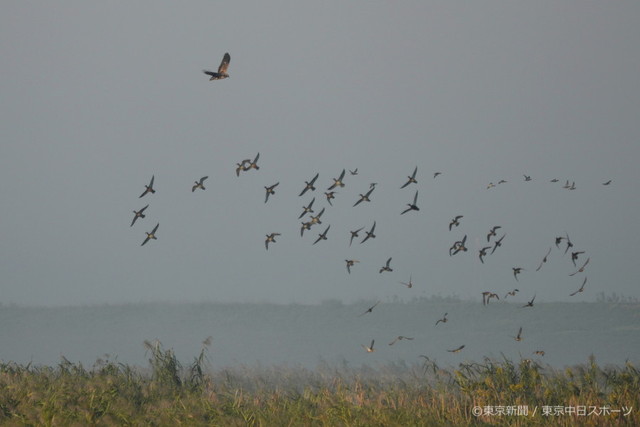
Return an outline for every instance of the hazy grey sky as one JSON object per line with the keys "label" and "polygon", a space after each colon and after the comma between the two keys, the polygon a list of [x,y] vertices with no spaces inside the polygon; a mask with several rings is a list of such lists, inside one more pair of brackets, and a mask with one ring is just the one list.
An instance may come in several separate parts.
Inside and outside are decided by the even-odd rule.
{"label": "hazy grey sky", "polygon": [[[312,303],[334,298],[346,301],[451,294],[476,299],[484,289],[505,292],[517,285],[522,301],[536,293],[539,301],[566,300],[587,274],[589,281],[585,293],[573,298],[591,302],[599,291],[640,297],[637,263],[640,138],[640,3],[581,1],[556,2],[150,2],[6,2],[0,19],[0,302],[7,304],[73,304],[151,301],[259,301]],[[571,277],[571,259],[555,248],[541,271],[534,270],[556,237],[566,233],[591,262],[582,275]],[[323,223],[300,238],[298,214],[314,195],[316,212],[326,205]],[[503,246],[482,265],[476,255],[494,224],[507,233]],[[348,175],[331,208],[322,194],[343,168],[360,170],[357,176]],[[231,53],[230,78],[210,83],[201,69],[216,69],[225,51]],[[348,247],[349,231],[375,222],[377,239]],[[235,163],[259,153],[260,170],[235,176]],[[449,258],[448,247],[467,233],[469,251]],[[372,181],[379,183],[369,203],[351,207]],[[319,171],[316,193],[297,197],[305,182]],[[399,215],[418,189],[420,211]],[[192,181],[208,174],[207,191],[191,192]],[[149,203],[146,218],[129,227],[133,212]],[[146,233],[159,221],[158,239],[140,247]],[[264,204],[264,186],[280,181],[274,196]],[[157,193],[138,198],[153,174]],[[282,232],[267,252],[264,247],[265,233]],[[399,189],[416,165],[418,184]],[[377,273],[388,257],[392,257],[393,273]],[[330,223],[329,240],[311,244]],[[448,231],[449,220],[464,214],[460,227]],[[525,268],[517,284],[510,269],[516,265]],[[348,276],[344,259],[361,260]],[[415,286],[409,290],[399,284],[411,275]],[[563,190],[564,180],[575,181],[576,191]],[[502,179],[509,181],[489,190],[486,185]]]}

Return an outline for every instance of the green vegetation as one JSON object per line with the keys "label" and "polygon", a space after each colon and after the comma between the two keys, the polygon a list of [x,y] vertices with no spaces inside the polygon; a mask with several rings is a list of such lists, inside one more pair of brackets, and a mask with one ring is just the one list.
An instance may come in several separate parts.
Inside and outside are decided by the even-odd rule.
{"label": "green vegetation", "polygon": [[[0,425],[72,426],[97,425],[203,425],[237,426],[336,425],[361,426],[464,425],[640,425],[640,371],[629,362],[622,367],[599,367],[592,357],[585,365],[558,370],[524,359],[518,362],[486,359],[481,363],[462,363],[458,367],[443,369],[427,358],[415,365],[389,364],[377,368],[320,365],[314,370],[297,367],[238,367],[213,371],[208,360],[209,339],[204,342],[199,355],[188,365],[183,366],[176,358],[172,350],[163,348],[160,342],[144,342],[149,356],[149,368],[138,369],[110,360],[99,360],[90,370],[64,359],[55,367],[22,366],[12,363],[0,363]],[[528,408],[528,415],[473,415],[478,410],[494,412],[518,406]],[[544,415],[545,408],[552,413],[582,407],[587,411],[585,415]],[[610,409],[608,415],[602,412],[605,407]]]}

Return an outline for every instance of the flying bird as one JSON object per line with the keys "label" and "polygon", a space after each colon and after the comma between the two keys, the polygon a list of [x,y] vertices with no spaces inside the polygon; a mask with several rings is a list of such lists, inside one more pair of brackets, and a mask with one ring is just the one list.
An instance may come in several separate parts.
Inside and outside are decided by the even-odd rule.
{"label": "flying bird", "polygon": [[317,216],[311,216],[311,221],[309,222],[313,225],[314,224],[320,224],[322,223],[320,219],[320,218],[323,214],[325,210],[324,206],[323,209],[319,212]]}
{"label": "flying bird", "polygon": [[507,292],[507,293],[504,298],[506,299],[508,295],[509,296],[515,296],[518,291],[519,293],[519,289],[514,289],[511,291]]}
{"label": "flying bird", "polygon": [[503,227],[500,226],[495,226],[491,228],[487,236],[487,242],[489,242],[491,237],[493,237],[497,236],[496,230],[497,230]]}
{"label": "flying bird", "polygon": [[313,224],[313,222],[309,221],[307,222],[302,222],[301,233],[301,238],[303,235],[305,230],[310,230],[310,229]]}
{"label": "flying bird", "polygon": [[412,210],[419,211],[419,207],[417,205],[418,190],[416,190],[414,197],[413,202],[407,204],[408,208],[404,210],[404,211],[400,213],[403,214],[407,212]]}
{"label": "flying bird", "polygon": [[412,183],[416,183],[417,185],[417,181],[415,178],[417,171],[417,166],[416,166],[411,176],[408,176],[408,180],[405,184],[400,187],[401,189],[406,187],[410,184]]}
{"label": "flying bird", "polygon": [[576,266],[576,262],[578,259],[578,255],[586,253],[583,251],[577,251],[571,253],[571,257],[574,267]]}
{"label": "flying bird", "polygon": [[433,176],[434,179],[438,176],[442,174],[442,172],[435,172]]}
{"label": "flying bird", "polygon": [[607,186],[611,184],[612,180],[609,180],[603,183],[602,184],[602,185]]}
{"label": "flying bird", "polygon": [[328,225],[324,232],[320,233],[319,232],[319,237],[315,240],[313,244],[315,245],[317,243],[321,240],[327,240],[327,234],[330,228],[330,225]]}
{"label": "flying bird", "polygon": [[386,262],[386,264],[382,267],[380,268],[379,273],[382,273],[386,271],[388,272],[392,272],[394,270],[390,267],[390,263],[392,259],[392,257],[390,257]]}
{"label": "flying bird", "polygon": [[260,155],[259,151],[253,161],[250,161],[247,167],[247,171],[248,170],[252,169],[259,170],[259,166],[257,164]]}
{"label": "flying bird", "polygon": [[495,293],[488,291],[484,291],[483,293],[482,291],[483,301],[483,305],[488,305],[491,299],[494,298],[498,300],[499,300],[499,296]]}
{"label": "flying bird", "polygon": [[506,233],[499,238],[499,239],[494,242],[494,246],[491,252],[491,254],[493,254],[497,248],[502,246],[502,241],[506,235]]}
{"label": "flying bird", "polygon": [[266,186],[264,187],[266,192],[265,197],[265,203],[267,203],[269,196],[275,194],[275,186],[276,188],[279,184],[279,182],[276,183],[270,186]]}
{"label": "flying bird", "polygon": [[281,235],[281,233],[274,232],[266,235],[265,246],[265,247],[268,251],[269,244],[270,242],[275,243],[276,243],[275,237]]}
{"label": "flying bird", "polygon": [[536,271],[538,271],[542,268],[543,264],[547,262],[548,258],[549,255],[552,249],[551,246],[548,251],[542,260],[539,265],[536,269]]}
{"label": "flying bird", "polygon": [[332,178],[334,182],[328,189],[329,191],[332,190],[338,186],[340,187],[344,187],[345,185],[343,182],[344,177],[345,173],[345,169],[343,169],[339,177],[340,178]]}
{"label": "flying bird", "polygon": [[518,282],[518,274],[520,274],[524,269],[520,267],[512,267],[514,277]]}
{"label": "flying bird", "polygon": [[157,240],[157,238],[155,235],[159,227],[159,223],[156,225],[151,232],[145,232],[147,236],[143,242],[142,242],[141,246],[144,246],[150,239]]}
{"label": "flying bird", "polygon": [[307,206],[303,206],[303,211],[298,218],[299,219],[300,219],[307,213],[311,213],[315,212],[312,209],[313,203],[315,202],[315,196]]}
{"label": "flying bird", "polygon": [[465,246],[467,238],[466,234],[461,241],[454,242],[454,245],[450,248],[450,256],[455,255],[461,251],[467,252],[465,251],[469,250]]}
{"label": "flying bird", "polygon": [[370,307],[358,316],[359,317],[364,315],[368,313],[371,313],[376,306],[381,302],[379,301],[374,304],[374,305]]}
{"label": "flying bird", "polygon": [[229,66],[230,61],[230,57],[229,53],[225,53],[221,62],[218,68],[218,72],[214,72],[207,70],[203,70],[203,73],[210,76],[210,81],[224,79],[229,77],[227,70]]}
{"label": "flying bird", "polygon": [[405,286],[410,289],[413,287],[412,278],[411,274],[408,282],[404,282],[400,281],[399,283]]}
{"label": "flying bird", "polygon": [[453,226],[454,226],[458,227],[460,223],[459,222],[460,219],[464,217],[461,215],[459,215],[452,219],[452,220],[449,225],[449,230],[450,232]]}
{"label": "flying bird", "polygon": [[247,165],[251,163],[251,160],[249,159],[245,159],[241,162],[236,164],[236,175],[239,177],[241,171],[246,171],[249,169]]}
{"label": "flying bird", "polygon": [[569,276],[573,276],[579,273],[585,272],[584,271],[585,267],[586,267],[590,260],[590,258],[587,258],[587,259],[583,265],[577,270],[569,275]]}
{"label": "flying bird", "polygon": [[453,353],[457,353],[461,351],[465,346],[466,345],[461,345],[461,346],[455,349],[447,350],[449,352]]}
{"label": "flying bird", "polygon": [[360,261],[352,259],[347,259],[349,260],[345,260],[346,264],[346,268],[347,268],[349,274],[351,273],[350,269],[355,263],[359,263]]}
{"label": "flying bird", "polygon": [[435,324],[436,326],[440,323],[445,323],[449,320],[448,319],[447,317],[448,313],[445,313],[443,317],[443,318],[437,320]]}
{"label": "flying bird", "polygon": [[522,327],[520,327],[518,333],[516,337],[512,337],[517,341],[522,341],[523,337],[522,339]]}
{"label": "flying bird", "polygon": [[300,196],[304,195],[308,190],[315,191],[316,188],[315,188],[314,184],[317,179],[319,175],[319,173],[318,173],[309,181],[305,181],[305,186],[298,196]]}
{"label": "flying bird", "polygon": [[520,308],[533,307],[533,303],[536,297],[535,293],[533,297],[530,301],[529,301],[523,306]]}
{"label": "flying bird", "polygon": [[543,356],[542,357],[545,355],[545,351],[541,350],[537,350],[532,353],[539,356]]}
{"label": "flying bird", "polygon": [[192,188],[192,192],[199,188],[203,190],[205,190],[204,184],[203,184],[206,179],[208,179],[208,176],[203,176],[205,177],[201,177],[199,181],[194,181],[194,184]]}
{"label": "flying bird", "polygon": [[532,180],[531,176],[527,175],[522,175],[524,176],[524,180],[526,181],[530,181]]}
{"label": "flying bird", "polygon": [[373,347],[374,347],[374,341],[376,340],[372,340],[370,346],[366,346],[361,344],[362,347],[369,353],[371,353],[375,351]]}
{"label": "flying bird", "polygon": [[413,340],[414,338],[402,336],[397,336],[393,341],[388,344],[390,346],[394,344],[398,341],[403,340]]}
{"label": "flying bird", "polygon": [[374,222],[370,230],[371,231],[365,231],[366,235],[365,238],[359,243],[361,244],[365,242],[369,239],[371,238],[375,238],[376,236],[374,233],[376,225],[376,221],[374,221]]}
{"label": "flying bird", "polygon": [[574,296],[578,293],[582,293],[584,291],[584,287],[587,281],[587,277],[585,277],[582,284],[579,289],[569,295],[570,296]]}
{"label": "flying bird", "polygon": [[153,188],[154,180],[154,176],[153,174],[149,184],[147,185],[145,185],[145,191],[138,197],[141,198],[147,194],[147,193],[151,193],[153,194],[155,193],[155,189]]}
{"label": "flying bird", "polygon": [[334,191],[329,191],[331,192],[326,192],[324,193],[327,199],[327,201],[332,207],[332,203],[331,200],[336,198],[335,197],[336,192]]}
{"label": "flying bird", "polygon": [[354,231],[350,231],[351,236],[350,237],[350,242],[349,246],[351,246],[354,238],[359,236],[359,232],[363,230],[365,228],[363,227],[360,228]]}
{"label": "flying bird", "polygon": [[569,250],[571,248],[574,246],[570,239],[568,235],[568,233],[566,233],[566,246],[564,254],[566,254]]}
{"label": "flying bird", "polygon": [[486,246],[488,247],[484,247],[479,250],[479,258],[482,263],[484,263],[483,257],[487,255],[487,250],[491,248],[491,246]]}
{"label": "flying bird", "polygon": [[352,176],[357,175],[358,175],[358,168],[354,169],[356,170],[349,170],[349,171]]}
{"label": "flying bird", "polygon": [[369,202],[370,202],[370,198],[369,197],[373,191],[374,191],[375,187],[371,187],[367,193],[363,195],[364,194],[359,194],[360,198],[357,200],[353,206],[354,207],[364,201]]}
{"label": "flying bird", "polygon": [[137,219],[140,218],[145,218],[146,216],[143,212],[147,209],[149,205],[147,203],[147,205],[138,211],[133,210],[134,214],[135,214],[130,226],[133,226]]}

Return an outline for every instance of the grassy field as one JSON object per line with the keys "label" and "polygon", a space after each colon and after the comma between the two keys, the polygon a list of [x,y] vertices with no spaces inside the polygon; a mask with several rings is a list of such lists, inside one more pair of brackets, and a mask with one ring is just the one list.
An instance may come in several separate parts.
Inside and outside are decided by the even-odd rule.
{"label": "grassy field", "polygon": [[243,366],[213,371],[207,358],[209,341],[205,341],[199,355],[189,364],[180,364],[173,351],[156,342],[145,342],[150,365],[145,368],[136,368],[110,360],[99,360],[89,369],[64,359],[55,367],[0,363],[0,425],[74,426],[97,425],[167,425],[272,426],[300,425],[393,426],[432,425],[640,425],[640,371],[630,363],[623,366],[600,367],[592,357],[583,365],[557,370],[530,360],[486,360],[443,369],[427,358],[413,365],[389,364],[378,367],[364,366],[358,367],[320,365],[314,369],[286,366]]}

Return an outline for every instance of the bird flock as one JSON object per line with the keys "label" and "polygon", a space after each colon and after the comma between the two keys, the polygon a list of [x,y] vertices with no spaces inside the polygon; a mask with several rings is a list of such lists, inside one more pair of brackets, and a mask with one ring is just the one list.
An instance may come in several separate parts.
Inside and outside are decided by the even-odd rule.
{"label": "bird flock", "polygon": [[[320,244],[329,239],[330,224],[320,227],[323,223],[322,217],[327,208],[331,209],[336,201],[337,189],[343,189],[347,184],[347,168],[343,168],[337,177],[331,177],[331,184],[324,190],[317,190],[320,173],[317,172],[307,180],[302,180],[297,197],[311,197],[303,206],[298,218],[300,222],[300,236],[304,239],[305,233],[317,228],[321,229],[313,240],[312,245]],[[583,262],[586,250],[574,250],[574,244],[566,231],[563,235],[550,237],[550,246],[541,251],[544,254],[536,268],[511,267],[515,284],[519,284],[521,275],[540,271],[552,255],[553,247],[562,258],[569,254],[574,270],[568,276],[584,275],[591,258],[587,255]],[[492,225],[482,237],[487,244],[477,250],[478,262],[482,265],[504,245],[507,234],[500,225]],[[362,245],[377,237],[375,235],[377,223],[375,219],[371,223],[349,231],[348,240],[348,248],[355,243]],[[239,179],[242,174],[260,170],[259,162],[260,152],[252,158],[246,158],[236,163],[235,174]],[[520,291],[517,287],[503,295],[493,290],[481,291],[482,303],[487,308],[492,300],[503,301],[510,297],[515,297]],[[231,56],[226,52],[217,72],[202,70],[212,80],[221,80],[229,77],[228,70]],[[468,252],[468,234],[464,233],[462,238],[455,240],[449,248],[449,257],[459,257]],[[378,184],[372,181],[366,191],[361,193],[353,203],[351,208],[356,208],[365,203],[371,203]],[[398,209],[398,215],[417,214],[420,210],[418,203],[419,193],[417,188],[403,209]],[[457,214],[452,216],[448,225],[449,233],[464,228],[465,215]],[[404,190],[418,184],[418,166],[415,166],[398,190]],[[276,237],[284,235],[279,231],[270,231],[265,234],[264,245],[267,251],[277,242]],[[144,246],[152,240],[158,240],[159,221],[150,231],[145,231],[145,236],[140,246]],[[264,185],[265,194],[264,203],[268,203],[275,195],[279,182]],[[139,198],[150,197],[156,193],[154,186],[155,175],[152,176]],[[390,273],[394,271],[392,264],[393,257],[389,256],[378,269],[379,274]],[[134,215],[130,227],[134,226],[137,221],[146,217],[145,211],[149,208],[149,203],[138,210],[133,210]],[[206,190],[205,183],[209,176],[203,176],[195,180],[190,191]],[[361,261],[356,259],[345,259],[347,274],[351,275]],[[316,193],[323,192],[327,205],[317,211],[316,201]],[[449,320],[447,312],[442,317],[435,319],[435,327],[443,328]],[[378,301],[356,316],[373,315],[374,309],[381,303]],[[586,274],[582,279],[581,284],[569,297],[584,292],[587,279]],[[533,308],[536,297],[535,292],[521,309]],[[411,340],[415,338],[399,335],[390,342],[389,346],[404,340]],[[496,184],[491,182],[485,187],[489,190],[506,183],[506,179],[499,179]],[[398,282],[408,289],[414,288],[413,276],[409,275],[408,282]],[[576,190],[575,181],[566,180],[563,189]],[[519,342],[524,340],[523,327],[520,326],[514,340]],[[453,353],[459,353],[466,347],[462,344],[446,351]],[[369,346],[360,344],[369,353],[375,352],[373,338]],[[358,175],[358,168],[348,169],[350,178]],[[532,353],[539,356],[544,356],[545,350],[537,349]],[[534,181],[530,175],[523,174],[524,182]],[[433,172],[433,179],[439,178],[444,172]],[[613,182],[609,180],[601,184],[608,187]],[[553,178],[550,183],[559,183],[559,179]]]}

